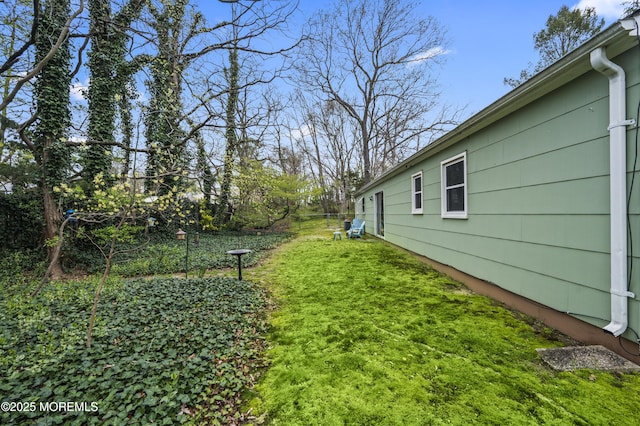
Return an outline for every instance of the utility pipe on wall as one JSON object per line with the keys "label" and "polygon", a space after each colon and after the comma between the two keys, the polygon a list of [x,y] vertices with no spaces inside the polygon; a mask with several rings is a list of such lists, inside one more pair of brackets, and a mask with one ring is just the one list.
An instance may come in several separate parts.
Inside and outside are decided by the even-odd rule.
{"label": "utility pipe on wall", "polygon": [[626,120],[626,88],[625,73],[622,67],[612,62],[607,58],[605,48],[601,47],[591,52],[590,57],[592,68],[609,78],[609,104],[610,124],[608,128],[610,136],[610,201],[611,273],[610,293],[611,303],[611,322],[603,329],[615,336],[623,335],[628,325],[628,297],[635,297],[627,288],[627,232],[626,145],[626,126],[635,124],[635,120]]}

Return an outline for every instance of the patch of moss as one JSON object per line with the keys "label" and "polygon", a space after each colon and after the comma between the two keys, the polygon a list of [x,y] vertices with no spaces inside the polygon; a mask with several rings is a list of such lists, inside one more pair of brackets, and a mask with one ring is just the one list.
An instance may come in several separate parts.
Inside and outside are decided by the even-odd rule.
{"label": "patch of moss", "polygon": [[434,271],[408,254],[377,241],[364,243],[358,240],[333,241],[329,230],[290,242],[260,270],[254,272],[271,290],[276,308],[271,314],[270,367],[263,376],[249,404],[259,420],[276,425],[339,425],[510,424],[527,425],[550,424],[626,424],[638,414],[635,396],[640,390],[640,375],[596,372],[556,373],[543,367],[535,349],[560,345],[553,331],[538,326],[528,318],[504,308],[488,298],[470,293],[460,284]]}

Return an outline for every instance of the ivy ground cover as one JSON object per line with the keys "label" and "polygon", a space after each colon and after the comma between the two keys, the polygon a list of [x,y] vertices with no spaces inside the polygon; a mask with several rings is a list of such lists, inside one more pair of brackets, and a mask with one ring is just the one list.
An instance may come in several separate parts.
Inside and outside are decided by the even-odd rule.
{"label": "ivy ground cover", "polygon": [[541,425],[636,425],[639,406],[640,375],[583,370],[569,373],[559,373],[545,368],[534,349],[563,345],[552,332],[486,298],[469,292],[460,284],[436,272],[407,254],[378,241],[347,240],[332,241],[331,231],[316,232],[289,244],[270,261],[258,275],[256,270],[247,275],[270,286],[277,308],[271,316],[269,368],[262,377],[251,403],[253,410],[268,425]]}
{"label": "ivy ground cover", "polygon": [[[189,270],[192,276],[201,275],[207,270],[235,267],[237,261],[235,257],[226,254],[227,251],[240,248],[253,250],[250,254],[243,256],[242,261],[246,267],[255,265],[271,249],[292,237],[287,233],[261,234],[214,234],[204,233],[199,236],[199,243],[195,243],[193,234],[190,235],[189,250]],[[135,247],[118,255],[111,272],[125,276],[141,276],[155,274],[164,274],[185,271],[186,241],[176,241],[174,235],[170,238],[157,239],[150,244]]]}
{"label": "ivy ground cover", "polygon": [[[226,278],[186,279],[170,278],[111,283],[100,305],[93,346],[87,350],[84,342],[93,286],[86,282],[51,285],[36,299],[16,297],[1,299],[0,320],[3,324],[0,339],[0,360],[3,373],[0,379],[0,393],[4,402],[14,402],[13,410],[0,412],[0,424],[174,424],[184,422],[214,422],[231,423],[241,416],[237,409],[240,390],[252,383],[259,368],[264,323],[260,313],[264,304],[263,293],[249,282]],[[70,401],[83,404],[78,412],[64,413],[57,404]]]}
{"label": "ivy ground cover", "polygon": [[[143,275],[153,273],[175,273],[184,271],[185,245],[169,239],[158,239],[151,244],[126,253],[118,258],[101,297],[91,349],[85,347],[86,332],[98,278],[49,283],[35,299],[28,296],[35,283],[24,273],[24,265],[14,260],[0,264],[0,400],[10,404],[0,412],[0,424],[173,424],[185,422],[199,424],[235,424],[243,417],[239,409],[241,391],[253,383],[262,367],[260,355],[264,336],[264,295],[262,290],[250,282],[221,277],[191,279],[173,278],[124,278],[118,275]],[[192,245],[190,255],[191,277],[199,269],[235,267],[236,258],[226,254],[226,250],[242,247],[252,249],[253,253],[244,257],[243,262],[247,266],[257,263],[267,251],[288,238],[287,234],[268,235],[202,235],[198,246]],[[67,411],[67,402],[81,404]]]}

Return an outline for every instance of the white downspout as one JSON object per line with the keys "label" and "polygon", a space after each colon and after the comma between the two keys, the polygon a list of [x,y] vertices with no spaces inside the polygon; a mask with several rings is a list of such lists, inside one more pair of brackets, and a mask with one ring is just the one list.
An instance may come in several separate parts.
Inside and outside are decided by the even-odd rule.
{"label": "white downspout", "polygon": [[611,322],[603,329],[615,336],[623,335],[628,325],[628,298],[635,295],[627,290],[627,211],[626,198],[627,194],[626,181],[626,126],[635,124],[635,120],[626,120],[626,90],[625,73],[622,67],[612,62],[607,58],[605,48],[601,47],[591,52],[590,57],[593,68],[609,78],[609,94],[610,124],[608,128],[610,135],[610,197],[611,271],[610,296],[611,300]]}

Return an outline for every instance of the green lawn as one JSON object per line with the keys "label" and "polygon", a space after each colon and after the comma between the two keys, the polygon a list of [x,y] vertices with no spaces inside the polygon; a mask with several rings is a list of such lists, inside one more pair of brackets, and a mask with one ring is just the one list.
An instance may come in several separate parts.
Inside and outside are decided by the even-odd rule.
{"label": "green lawn", "polygon": [[262,283],[271,291],[274,305],[270,320],[268,361],[270,366],[249,398],[249,405],[257,423],[280,425],[396,425],[457,424],[524,425],[529,424],[636,425],[639,408],[640,375],[584,371],[569,373],[554,372],[542,364],[534,348],[560,346],[557,340],[548,340],[552,330],[536,331],[528,318],[506,309],[488,298],[472,294],[460,284],[432,270],[409,255],[378,241],[349,240],[333,241],[331,229],[303,235],[287,245],[264,266],[248,273],[249,278]]}
{"label": "green lawn", "polygon": [[[299,237],[271,251],[290,236],[204,236],[189,257],[194,278],[182,279],[183,248],[170,239],[119,259],[101,297],[91,350],[84,346],[88,318],[98,277],[49,283],[35,299],[28,296],[40,273],[22,274],[30,259],[21,253],[0,259],[0,391],[3,402],[22,403],[22,412],[0,411],[0,424],[207,424],[230,424],[321,425],[530,424],[635,425],[639,408],[640,375],[584,371],[557,374],[541,364],[534,348],[560,345],[552,332],[486,298],[471,294],[460,284],[435,272],[406,253],[373,239],[333,241],[324,221],[298,223]],[[247,259],[243,283],[236,281],[235,260],[224,252],[239,245],[255,249]],[[83,402],[87,411],[41,410],[40,403]],[[151,273],[170,275],[126,278]]]}

